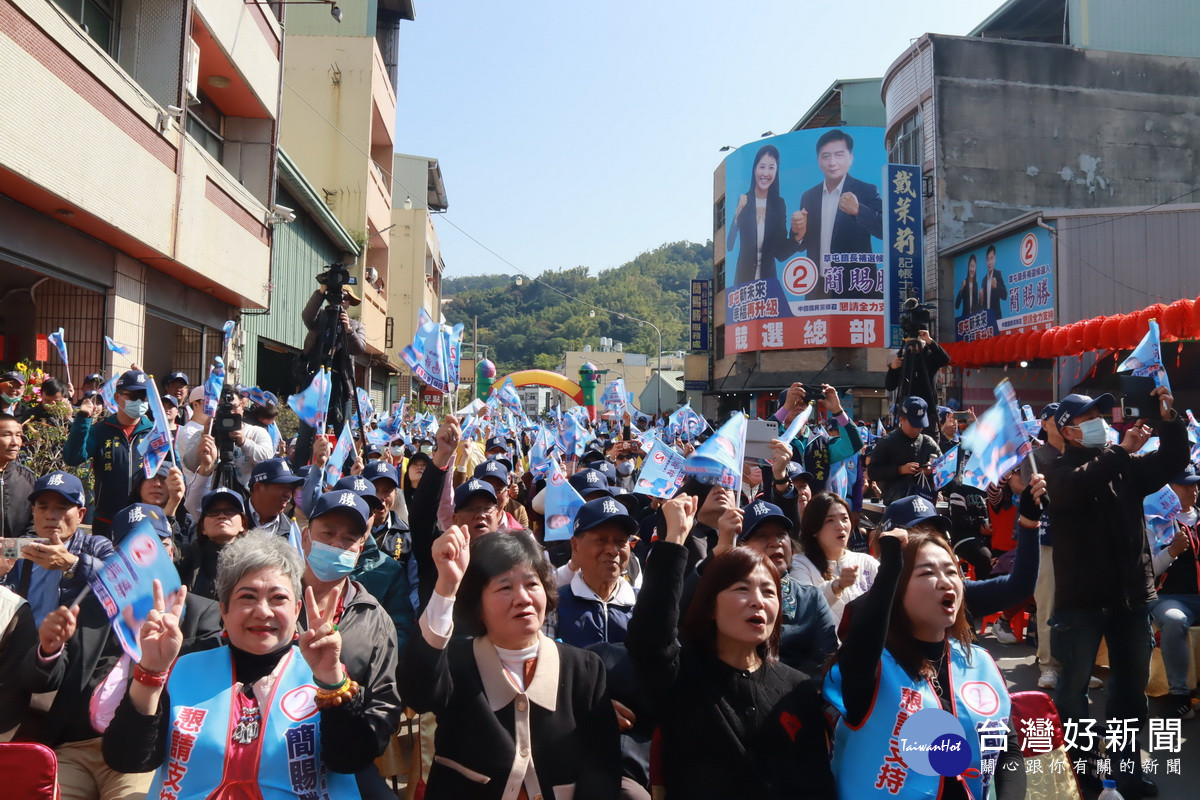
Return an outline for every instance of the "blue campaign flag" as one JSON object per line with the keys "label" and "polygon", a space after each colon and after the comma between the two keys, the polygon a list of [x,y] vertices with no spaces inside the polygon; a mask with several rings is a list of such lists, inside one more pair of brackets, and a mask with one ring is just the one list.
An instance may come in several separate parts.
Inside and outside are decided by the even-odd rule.
{"label": "blue campaign flag", "polygon": [[646,455],[632,491],[639,494],[666,499],[672,498],[687,478],[684,470],[685,458],[660,440],[655,440]]}
{"label": "blue campaign flag", "polygon": [[214,358],[214,362],[204,386],[204,413],[211,417],[215,415],[225,378],[225,370],[223,360],[220,356]]}
{"label": "blue campaign flag", "polygon": [[546,487],[545,510],[545,529],[544,541],[561,541],[570,539],[573,533],[573,523],[576,515],[584,502],[581,496],[569,483],[557,460],[552,458]]}
{"label": "blue campaign flag", "polygon": [[1144,498],[1143,505],[1148,530],[1153,534],[1154,539],[1160,548],[1168,545],[1174,536],[1174,520],[1182,510],[1181,501],[1169,485]]}
{"label": "blue campaign flag", "polygon": [[446,360],[447,383],[457,386],[460,380],[460,368],[461,346],[464,325],[460,323],[452,327],[445,325],[440,326],[441,343]]}
{"label": "blue campaign flag", "polygon": [[688,439],[693,439],[702,434],[708,425],[704,418],[692,409],[689,401],[668,416],[668,424],[676,431],[678,435]]}
{"label": "blue campaign flag", "polygon": [[111,352],[128,357],[132,354],[129,348],[120,345],[108,336],[104,336],[104,342],[106,346]]}
{"label": "blue campaign flag", "polygon": [[1149,323],[1149,330],[1130,356],[1123,361],[1117,368],[1117,372],[1131,371],[1134,376],[1147,377],[1154,377],[1155,387],[1165,387],[1170,391],[1170,386],[1166,370],[1162,362],[1159,329],[1157,321],[1152,319]]}
{"label": "blue campaign flag", "polygon": [[61,326],[58,330],[47,335],[47,341],[56,348],[64,365],[68,368],[69,375],[69,363],[67,346],[64,337],[64,330]]}
{"label": "blue campaign flag", "polygon": [[1192,444],[1191,449],[1191,455],[1190,459],[1193,464],[1200,463],[1200,425],[1195,418],[1192,411],[1190,409],[1185,412],[1188,420],[1188,436]]}
{"label": "blue campaign flag", "polygon": [[882,420],[883,419],[877,419],[877,424],[875,434],[878,437],[884,437],[886,433]]}
{"label": "blue campaign flag", "polygon": [[369,421],[371,417],[375,414],[373,403],[368,392],[364,389],[360,387],[356,387],[356,394],[359,408],[363,421]]}
{"label": "blue campaign flag", "polygon": [[1004,380],[993,389],[998,402],[979,416],[975,423],[964,431],[961,438],[962,447],[972,452],[965,466],[973,468],[990,482],[999,486],[1003,475],[1013,469],[1028,455],[1032,448],[1028,437],[1021,428],[1018,408],[1010,383]]}
{"label": "blue campaign flag", "polygon": [[827,490],[835,493],[845,499],[849,500],[853,489],[858,479],[860,453],[856,453],[851,457],[831,465],[826,485]]}
{"label": "blue campaign flag", "polygon": [[440,327],[423,308],[418,308],[418,327],[414,335],[413,343],[405,347],[400,353],[401,357],[419,380],[433,388],[444,392],[448,390],[449,384],[447,377],[448,372],[447,357]]}
{"label": "blue campaign flag", "polygon": [[154,377],[150,376],[146,394],[154,420],[154,426],[148,435],[138,443],[137,449],[143,458],[143,471],[146,478],[153,477],[169,452],[172,457],[172,461],[178,463],[172,450],[172,439],[161,397],[157,389]]}
{"label": "blue campaign flag", "polygon": [[140,630],[153,606],[153,580],[159,579],[168,608],[181,586],[179,574],[148,516],[139,508],[130,512],[130,519],[136,526],[115,547],[115,551],[91,577],[89,585],[108,617],[115,635],[125,653],[136,663],[141,660]]}
{"label": "blue campaign flag", "polygon": [[624,412],[628,399],[623,378],[617,378],[609,382],[600,399],[600,404],[609,412],[614,415],[619,416]]}
{"label": "blue campaign flag", "polygon": [[229,346],[237,323],[233,320],[227,320],[222,327],[223,333],[223,356],[228,354]]}
{"label": "blue campaign flag", "polygon": [[696,477],[706,483],[712,483],[735,491],[740,491],[747,425],[747,416],[741,412],[734,412],[729,420],[699,446],[693,454],[685,460],[685,473]]}
{"label": "blue campaign flag", "polygon": [[517,393],[511,377],[506,379],[501,385],[493,390],[493,396],[500,405],[517,414],[523,413],[523,408],[520,397]]}
{"label": "blue campaign flag", "polygon": [[790,445],[793,440],[800,436],[804,427],[808,422],[811,417],[815,405],[809,402],[801,412],[799,412],[786,429],[778,438]]}
{"label": "blue campaign flag", "polygon": [[541,478],[545,476],[551,467],[551,453],[553,446],[549,432],[543,428],[539,428],[533,435],[531,448],[529,454],[529,469],[535,478]]}
{"label": "blue campaign flag", "polygon": [[279,447],[282,437],[277,424],[273,421],[267,426],[267,430],[272,442],[273,453],[278,453]]}
{"label": "blue campaign flag", "polygon": [[343,476],[343,466],[352,451],[354,442],[350,424],[347,420],[331,452],[325,468],[325,483],[328,488],[332,488]]}
{"label": "blue campaign flag", "polygon": [[277,403],[277,398],[273,393],[256,387],[241,387],[240,394],[248,399],[253,403],[259,405],[266,405],[269,403]]}
{"label": "blue campaign flag", "polygon": [[954,445],[932,462],[931,482],[933,487],[939,490],[954,480],[957,470],[957,465],[959,454],[959,445]]}
{"label": "blue campaign flag", "polygon": [[116,413],[118,409],[115,397],[116,385],[120,375],[115,375],[102,385],[100,392],[107,414],[112,414]]}
{"label": "blue campaign flag", "polygon": [[324,434],[325,420],[327,415],[331,389],[329,369],[321,368],[314,375],[309,387],[298,393],[291,395],[288,400],[288,404],[301,420],[314,429],[320,434]]}

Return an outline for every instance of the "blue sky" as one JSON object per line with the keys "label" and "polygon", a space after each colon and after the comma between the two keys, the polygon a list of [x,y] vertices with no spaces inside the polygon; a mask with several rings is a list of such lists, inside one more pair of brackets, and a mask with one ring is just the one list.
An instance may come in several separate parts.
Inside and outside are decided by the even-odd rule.
{"label": "blue sky", "polygon": [[[809,0],[652,0],[585,3],[578,0],[416,0],[416,21],[402,24],[396,150],[439,158],[449,199],[448,220],[527,273],[586,264],[595,272],[617,266],[665,242],[711,239],[712,173],[721,160],[720,146],[753,142],[763,131],[786,132],[835,79],[877,77],[921,33],[965,34],[1001,4],[998,0],[866,0],[817,4]],[[448,276],[514,271],[441,218],[437,224]]]}

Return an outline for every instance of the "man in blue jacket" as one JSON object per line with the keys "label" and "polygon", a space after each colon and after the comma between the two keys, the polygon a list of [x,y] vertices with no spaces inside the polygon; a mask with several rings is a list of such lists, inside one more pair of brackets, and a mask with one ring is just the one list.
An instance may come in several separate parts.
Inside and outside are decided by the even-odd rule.
{"label": "man in blue jacket", "polygon": [[88,584],[89,578],[102,567],[103,561],[114,552],[112,544],[108,539],[77,531],[86,511],[83,485],[77,477],[63,471],[54,471],[37,480],[30,496],[33,506],[34,533],[45,542],[31,542],[23,549],[21,558],[14,561],[0,560],[0,569],[6,570],[1,581],[29,602],[37,626],[52,611],[60,606],[70,606]]}
{"label": "man in blue jacket", "polygon": [[141,370],[131,369],[121,375],[114,390],[118,411],[93,425],[92,416],[97,398],[84,398],[72,423],[64,451],[64,462],[70,466],[77,466],[90,460],[94,482],[95,512],[92,528],[93,534],[111,537],[113,515],[128,503],[136,470],[141,468],[142,458],[135,448],[152,430],[154,424],[146,417],[148,409],[147,388],[153,389],[153,384]]}

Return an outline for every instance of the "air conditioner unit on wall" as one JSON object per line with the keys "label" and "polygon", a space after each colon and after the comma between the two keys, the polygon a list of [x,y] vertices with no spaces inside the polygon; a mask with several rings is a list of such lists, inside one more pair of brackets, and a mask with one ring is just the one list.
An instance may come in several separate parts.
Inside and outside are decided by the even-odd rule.
{"label": "air conditioner unit on wall", "polygon": [[188,103],[190,105],[199,103],[198,92],[198,81],[200,54],[200,48],[194,39],[189,38],[186,47],[183,73]]}

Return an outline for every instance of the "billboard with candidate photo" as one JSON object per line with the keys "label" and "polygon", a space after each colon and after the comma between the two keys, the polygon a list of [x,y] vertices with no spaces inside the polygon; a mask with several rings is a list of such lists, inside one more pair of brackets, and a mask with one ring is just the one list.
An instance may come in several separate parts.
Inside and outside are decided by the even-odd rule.
{"label": "billboard with candidate photo", "polygon": [[956,342],[1052,327],[1055,321],[1054,291],[1055,283],[1053,249],[1049,231],[1037,225],[1032,226],[956,256],[954,260],[954,313]]}
{"label": "billboard with candidate photo", "polygon": [[726,158],[726,315],[725,354],[777,349],[886,346],[884,216],[881,182],[886,158],[882,128],[846,127],[804,130],[771,137],[738,148]]}

